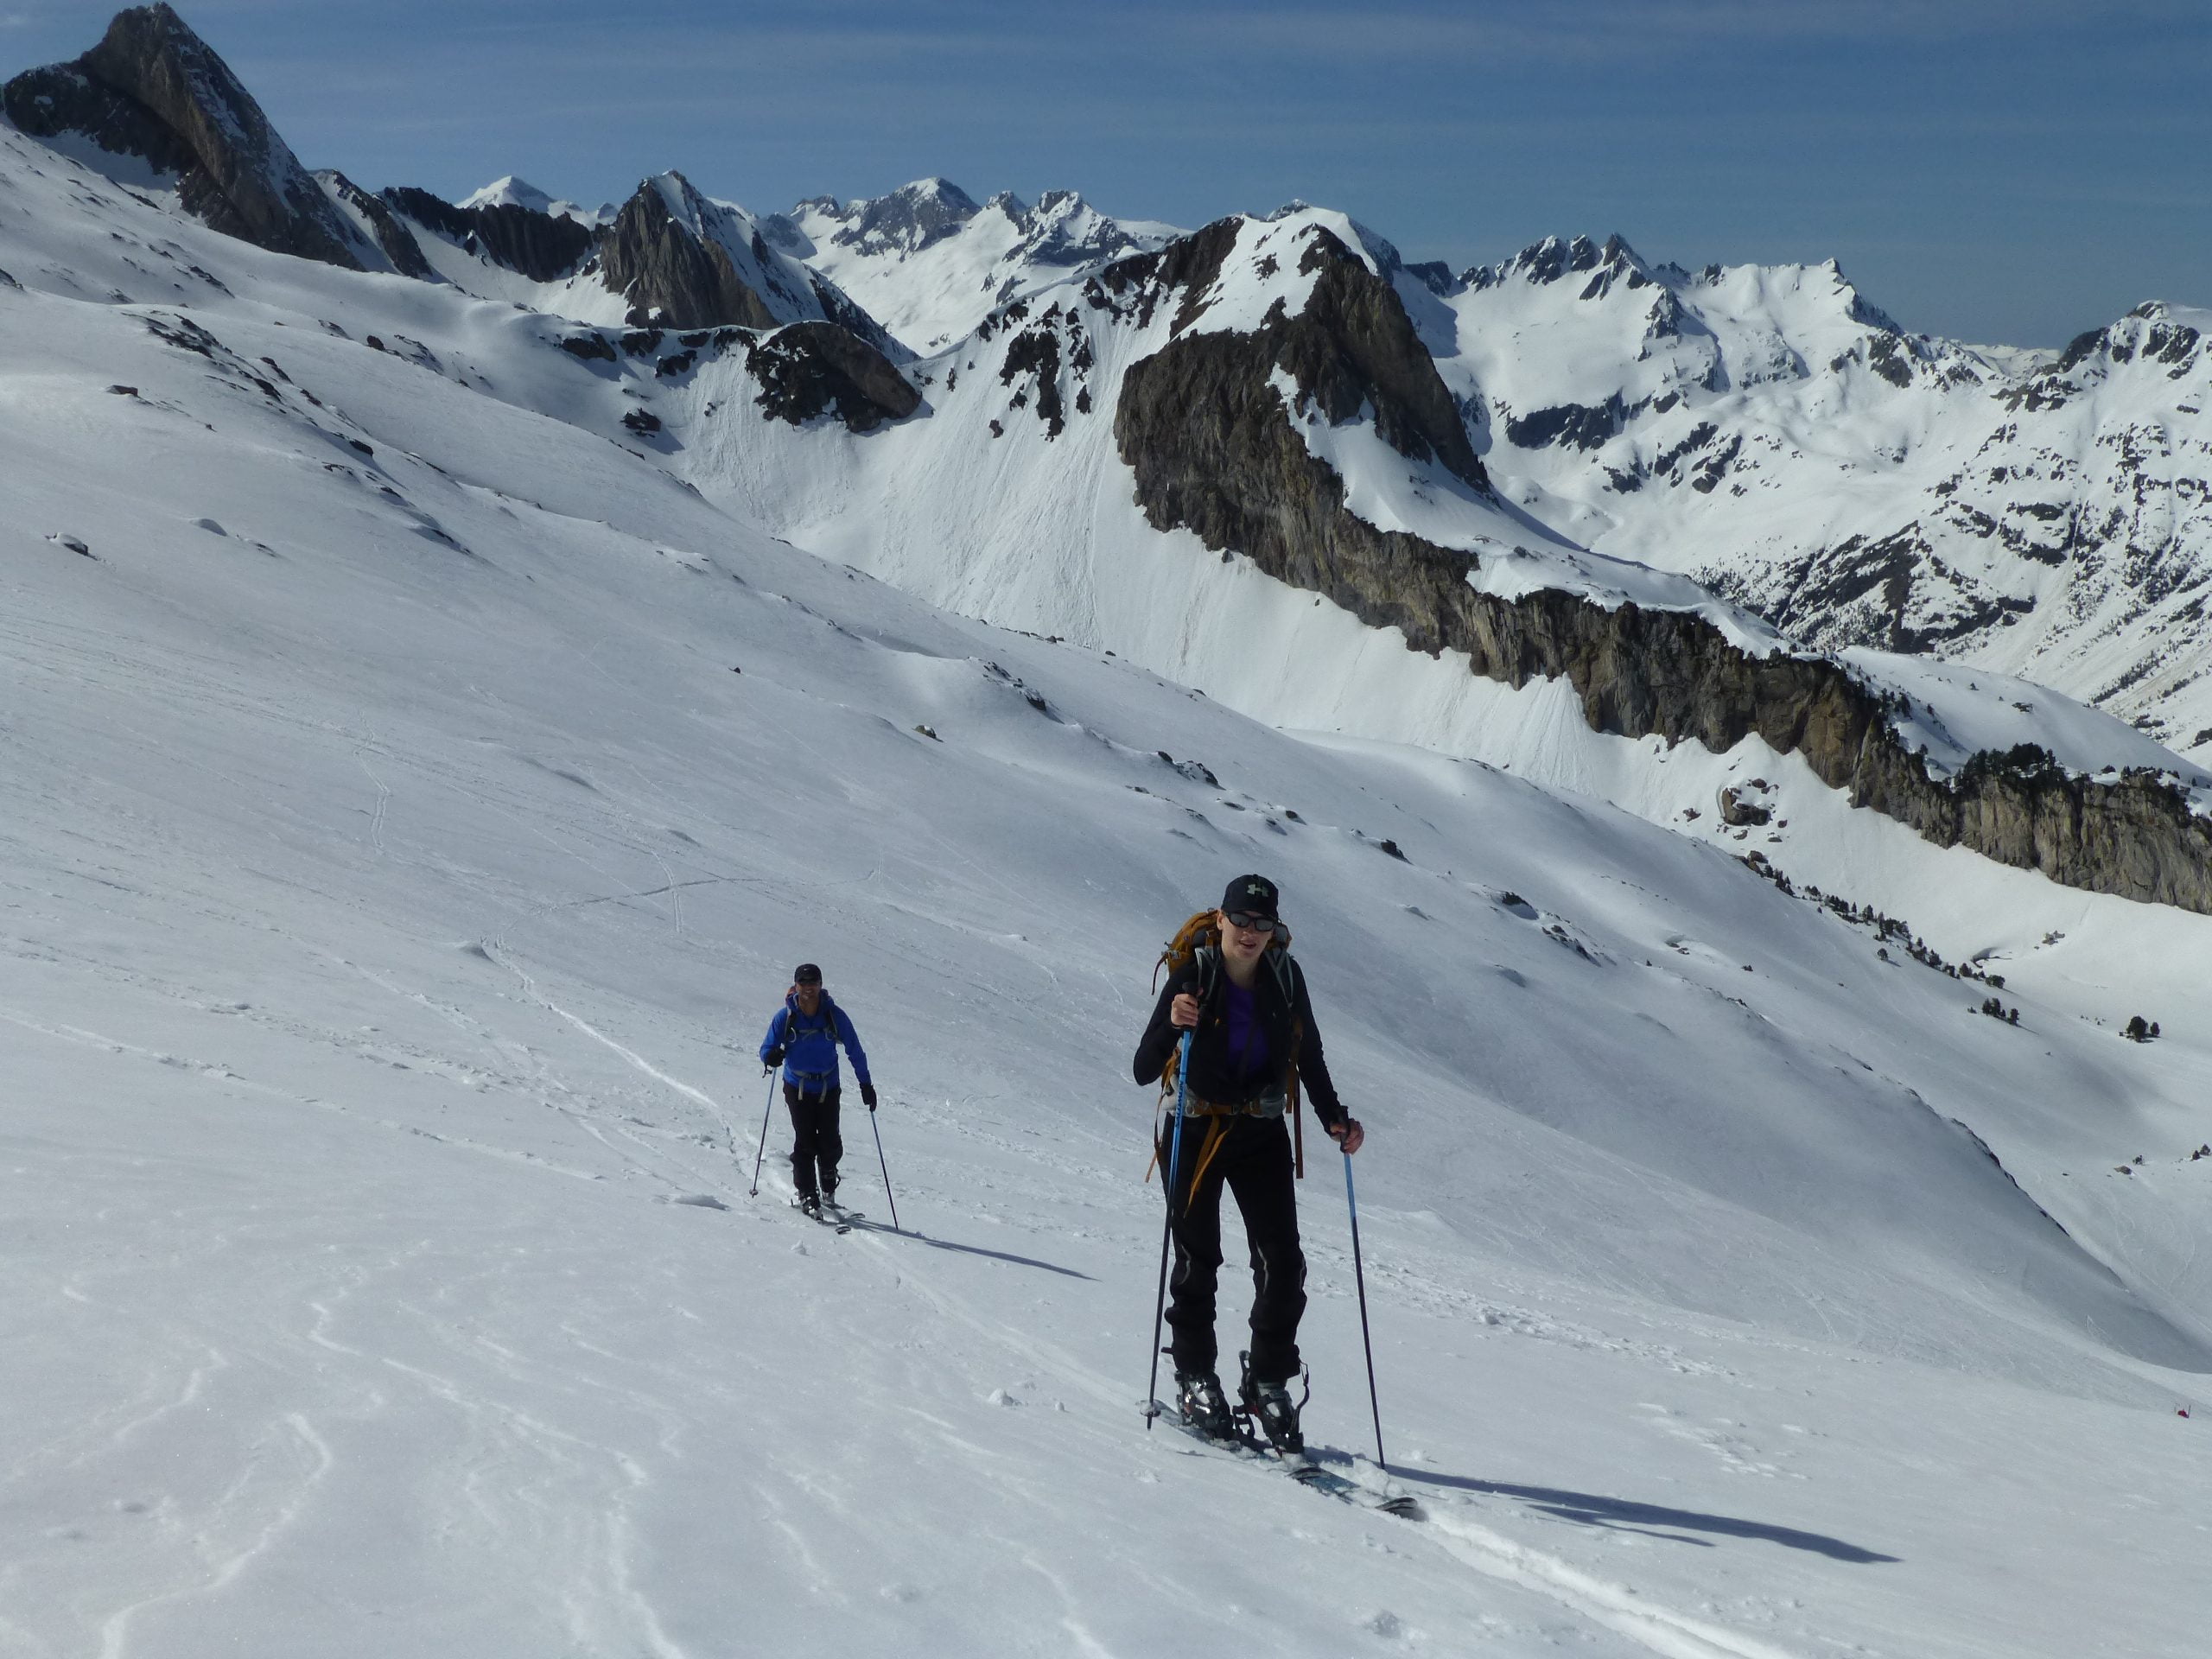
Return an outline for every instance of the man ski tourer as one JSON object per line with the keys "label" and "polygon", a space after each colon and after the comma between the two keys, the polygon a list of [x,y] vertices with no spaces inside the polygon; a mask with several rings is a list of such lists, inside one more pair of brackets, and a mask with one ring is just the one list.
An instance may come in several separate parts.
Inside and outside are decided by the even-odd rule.
{"label": "man ski tourer", "polygon": [[842,1083],[836,1049],[844,1047],[860,1083],[862,1103],[871,1113],[877,1109],[877,1094],[871,1080],[866,1056],[851,1020],[823,989],[821,969],[810,962],[796,968],[784,1005],[772,1018],[759,1054],[765,1067],[782,1067],[784,1095],[794,1130],[792,1164],[800,1208],[818,1218],[824,1201],[834,1204],[842,1148],[838,1123]]}
{"label": "man ski tourer", "polygon": [[1174,1260],[1166,1314],[1182,1421],[1209,1438],[1234,1439],[1236,1429],[1217,1370],[1216,1300],[1220,1252],[1220,1198],[1224,1185],[1235,1196],[1248,1235],[1255,1290],[1239,1400],[1276,1448],[1288,1457],[1303,1454],[1303,1440],[1287,1384],[1302,1370],[1295,1335],[1306,1300],[1294,1196],[1293,1140],[1298,1092],[1305,1091],[1325,1131],[1349,1154],[1360,1148],[1364,1132],[1337,1098],[1301,970],[1288,951],[1274,882],[1254,874],[1230,882],[1217,912],[1192,918],[1165,958],[1171,970],[1134,1058],[1138,1084],[1162,1079],[1185,1031],[1192,1032],[1179,1156],[1173,1096],[1157,1151],[1163,1173],[1179,1164],[1166,1192]]}

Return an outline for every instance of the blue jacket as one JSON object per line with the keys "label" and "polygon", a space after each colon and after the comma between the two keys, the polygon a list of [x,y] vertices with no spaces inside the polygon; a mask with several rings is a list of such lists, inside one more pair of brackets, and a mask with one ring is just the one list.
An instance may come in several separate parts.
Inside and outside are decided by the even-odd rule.
{"label": "blue jacket", "polygon": [[785,1006],[772,1017],[759,1053],[764,1065],[770,1052],[779,1046],[785,1050],[782,1078],[807,1094],[819,1094],[841,1086],[836,1050],[841,1044],[849,1056],[858,1079],[865,1087],[871,1081],[865,1053],[849,1018],[834,1003],[826,989],[821,993],[816,1014],[810,1020],[798,1009],[795,991],[787,995]]}

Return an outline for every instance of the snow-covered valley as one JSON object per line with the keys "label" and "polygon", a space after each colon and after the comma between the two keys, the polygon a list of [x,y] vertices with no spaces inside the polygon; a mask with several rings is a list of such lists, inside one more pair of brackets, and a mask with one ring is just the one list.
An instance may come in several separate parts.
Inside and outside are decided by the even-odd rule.
{"label": "snow-covered valley", "polygon": [[[1001,441],[959,442],[1030,382],[921,358],[927,417],[867,433],[758,408],[741,347],[593,355],[577,317],[251,246],[0,124],[0,1651],[29,1656],[925,1654],[1370,1654],[2178,1659],[2202,1648],[2211,1338],[2212,918],[2069,887],[1919,837],[1751,736],[1725,753],[1592,732],[1563,682],[1501,685],[1141,517],[1104,425],[1023,409]],[[1309,1435],[1333,1469],[1421,1504],[1418,1522],[1343,1505],[1143,1424],[1161,1199],[1145,1167],[1154,1093],[1128,1081],[1160,942],[1243,869],[1278,878],[1339,1087],[1370,1137],[1354,1162],[1387,1471],[1375,1464],[1341,1159],[1307,1126]],[[760,1033],[799,960],[817,960],[865,1038],[884,1107],[846,1109],[848,1236],[794,1214],[779,1106],[757,1198]],[[1927,671],[1908,689],[1969,751],[2034,738],[2078,769],[2170,761],[2145,738]],[[1462,489],[1442,464],[1354,509],[1510,542],[1510,507]],[[1367,486],[1395,463],[1365,425],[1307,421],[1303,440]],[[1534,537],[1484,580],[1531,569],[1688,588]],[[1102,343],[1099,397],[1169,326]],[[1251,289],[1206,322],[1254,326],[1276,296]],[[1246,1288],[1226,1272],[1223,1345],[1235,1351]]]}

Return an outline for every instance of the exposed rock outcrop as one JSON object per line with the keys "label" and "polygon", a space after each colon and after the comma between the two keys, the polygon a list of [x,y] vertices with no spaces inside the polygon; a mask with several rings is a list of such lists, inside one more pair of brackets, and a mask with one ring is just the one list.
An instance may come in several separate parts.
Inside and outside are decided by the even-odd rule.
{"label": "exposed rock outcrop", "polygon": [[27,71],[0,87],[0,105],[17,127],[36,137],[79,133],[112,154],[141,157],[157,171],[175,175],[181,205],[213,228],[268,249],[353,269],[360,269],[345,222],[226,65],[167,3],[128,9],[116,15],[101,42],[73,62]]}
{"label": "exposed rock outcrop", "polygon": [[913,413],[919,404],[919,393],[880,352],[839,324],[817,321],[797,323],[753,342],[748,348],[747,368],[763,387],[757,402],[772,414],[796,425],[832,410],[851,431],[864,432]]}
{"label": "exposed rock outcrop", "polygon": [[[601,237],[601,260],[607,286],[629,302],[631,323],[694,329],[728,324],[758,329],[775,328],[805,306],[809,295],[788,281],[777,282],[773,255],[756,232],[750,283],[721,238],[702,232],[702,221],[715,215],[715,207],[677,174],[665,181],[648,181],[626,202],[613,223]],[[681,217],[668,198],[671,191],[677,192],[685,212]]]}
{"label": "exposed rock outcrop", "polygon": [[592,228],[572,219],[511,202],[488,203],[469,207],[458,207],[423,189],[404,187],[385,188],[380,197],[390,208],[466,248],[536,282],[555,282],[572,273],[592,250],[595,235]]}
{"label": "exposed rock outcrop", "polygon": [[1280,367],[1295,380],[1301,405],[1312,404],[1333,424],[1369,415],[1383,440],[1410,460],[1438,461],[1468,485],[1487,492],[1488,478],[1469,441],[1458,409],[1394,290],[1333,234],[1316,227],[1300,255],[1300,272],[1316,276],[1309,300],[1296,317],[1273,313],[1256,332],[1185,334],[1203,316],[1203,302],[1236,242],[1238,221],[1225,219],[1158,252],[1120,262],[1096,279],[1102,290],[1122,295],[1142,289],[1146,315],[1155,302],[1180,290],[1173,327],[1179,339],[1131,368],[1116,420],[1126,457],[1131,436],[1122,429],[1137,414],[1128,392],[1165,374],[1210,401],[1207,415],[1232,432],[1242,448],[1272,448],[1275,429],[1298,442],[1268,378]]}
{"label": "exposed rock outcrop", "polygon": [[[1409,457],[1432,454],[1471,483],[1482,478],[1450,403],[1394,293],[1338,243],[1335,258],[1315,244],[1325,263],[1312,302],[1298,318],[1272,317],[1254,334],[1183,334],[1126,372],[1116,415],[1116,443],[1135,476],[1137,503],[1156,529],[1190,528],[1211,549],[1240,550],[1279,580],[1322,594],[1374,626],[1398,626],[1415,650],[1465,652],[1475,673],[1518,687],[1542,677],[1571,683],[1592,728],[1633,738],[1653,734],[1725,751],[1754,732],[1779,752],[1801,753],[1821,780],[1941,845],[1959,845],[2076,887],[2212,913],[2212,830],[2164,780],[2138,774],[2108,784],[2068,775],[2037,753],[1978,756],[1951,782],[1935,780],[1898,736],[1884,699],[1827,658],[1750,655],[1699,614],[1621,604],[1611,609],[1555,589],[1503,599],[1469,585],[1474,556],[1370,524],[1345,508],[1344,480],[1309,450],[1268,379],[1281,366],[1337,420],[1370,404],[1378,432]],[[1103,291],[1154,307],[1180,298],[1191,316],[1233,244],[1233,227],[1215,226],[1147,258],[1122,262],[1098,278]]]}
{"label": "exposed rock outcrop", "polygon": [[435,282],[440,280],[410,231],[402,223],[383,200],[359,188],[340,172],[331,170],[315,175],[327,194],[359,216],[364,227],[396,272],[419,280]]}

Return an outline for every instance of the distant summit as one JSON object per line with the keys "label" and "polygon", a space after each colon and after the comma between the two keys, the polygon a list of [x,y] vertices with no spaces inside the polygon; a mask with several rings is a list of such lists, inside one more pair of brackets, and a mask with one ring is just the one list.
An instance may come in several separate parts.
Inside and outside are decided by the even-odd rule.
{"label": "distant summit", "polygon": [[159,3],[118,12],[99,43],[74,61],[26,71],[0,87],[0,106],[19,129],[36,137],[76,136],[112,156],[136,158],[175,186],[184,207],[214,228],[271,250],[358,270],[364,264],[348,227],[231,70],[168,4]]}
{"label": "distant summit", "polygon": [[595,209],[587,209],[572,201],[556,199],[514,175],[505,175],[476,190],[456,205],[464,210],[499,207],[513,207],[550,217],[565,218],[596,228],[612,220],[618,210],[613,204],[606,204]]}
{"label": "distant summit", "polygon": [[762,224],[771,241],[835,281],[912,349],[925,355],[970,330],[996,306],[1133,253],[1153,251],[1177,235],[1173,227],[1151,221],[1118,219],[1101,213],[1074,191],[1048,190],[1032,206],[1010,191],[998,192],[980,207],[968,193],[944,178],[917,181],[884,196],[840,202],[834,197],[811,198]]}

